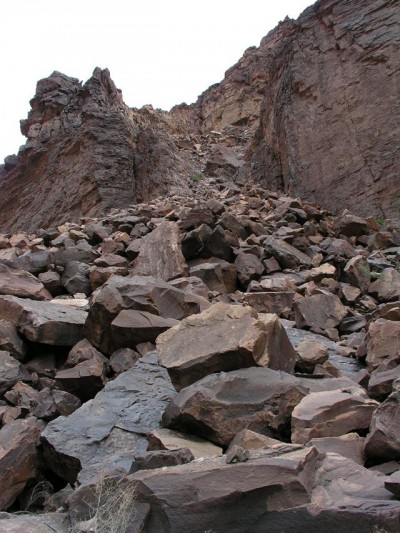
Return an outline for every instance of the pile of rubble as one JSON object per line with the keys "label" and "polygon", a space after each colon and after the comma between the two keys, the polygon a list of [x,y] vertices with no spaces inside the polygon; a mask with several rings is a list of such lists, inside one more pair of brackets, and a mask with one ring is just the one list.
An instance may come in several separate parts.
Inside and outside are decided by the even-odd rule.
{"label": "pile of rubble", "polygon": [[[103,477],[135,489],[135,502],[129,531],[281,531],[346,527],[365,532],[381,526],[387,531],[398,531],[400,514],[400,233],[395,222],[360,218],[346,212],[335,219],[315,205],[248,185],[242,188],[221,179],[205,179],[192,183],[192,195],[169,197],[111,212],[107,217],[37,231],[34,235],[0,235],[0,510],[0,531],[40,531],[44,523],[56,531],[86,531],[96,486]],[[11,514],[18,509],[41,513],[34,517]],[[36,490],[45,482],[49,492]]]}

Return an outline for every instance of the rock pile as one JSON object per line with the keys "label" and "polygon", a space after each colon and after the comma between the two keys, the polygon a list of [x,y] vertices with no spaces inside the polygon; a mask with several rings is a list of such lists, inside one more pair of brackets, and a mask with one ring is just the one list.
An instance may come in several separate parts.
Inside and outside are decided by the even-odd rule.
{"label": "rock pile", "polygon": [[[171,196],[110,213],[106,216],[39,230],[34,234],[0,235],[0,509],[9,510],[47,511],[38,519],[62,532],[72,525],[82,532],[93,515],[90,504],[104,477],[135,491],[135,512],[130,519],[132,531],[280,531],[350,527],[359,532],[381,527],[398,532],[400,521],[399,481],[400,463],[400,232],[396,225],[350,214],[334,217],[315,205],[249,185],[241,187],[217,177],[192,184],[192,194]],[[33,531],[23,516],[1,514],[0,531]],[[49,492],[36,490],[45,482]]]}

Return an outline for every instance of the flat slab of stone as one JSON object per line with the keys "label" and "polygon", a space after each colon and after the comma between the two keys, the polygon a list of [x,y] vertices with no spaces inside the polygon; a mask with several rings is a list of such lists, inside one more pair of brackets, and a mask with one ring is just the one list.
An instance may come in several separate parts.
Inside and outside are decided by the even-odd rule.
{"label": "flat slab of stone", "polygon": [[311,439],[307,444],[307,446],[313,446],[322,452],[330,452],[339,454],[353,461],[358,464],[363,465],[365,461],[364,448],[365,438],[360,436],[356,433],[350,433],[336,437],[324,437]]}
{"label": "flat slab of stone", "polygon": [[52,345],[69,346],[73,346],[79,341],[84,338],[84,326],[87,315],[86,311],[70,306],[62,306],[47,302],[36,301],[9,296],[0,296],[0,319],[7,320],[15,325],[20,333],[32,342]]}
{"label": "flat slab of stone", "polygon": [[21,515],[16,516],[15,514],[1,513],[0,516],[0,533],[42,533],[54,531],[58,533],[70,533],[71,524],[67,513],[53,513],[34,515],[35,514]]}
{"label": "flat slab of stone", "polygon": [[35,300],[50,300],[52,296],[42,283],[33,275],[26,271],[8,266],[4,264],[0,263],[0,295],[12,295],[24,298],[29,298]]}
{"label": "flat slab of stone", "polygon": [[64,479],[72,483],[77,479],[82,483],[86,483],[103,472],[117,468],[128,473],[135,452],[145,451],[148,444],[146,435],[160,426],[161,415],[168,403],[176,394],[168,377],[166,370],[160,367],[150,356],[137,362],[134,367],[108,383],[103,390],[68,417],[60,417],[49,423],[42,435],[46,465]]}
{"label": "flat slab of stone", "polygon": [[302,300],[295,302],[294,307],[297,328],[316,328],[323,330],[337,326],[347,314],[347,310],[336,295],[332,294],[315,294],[315,295],[303,298]]}

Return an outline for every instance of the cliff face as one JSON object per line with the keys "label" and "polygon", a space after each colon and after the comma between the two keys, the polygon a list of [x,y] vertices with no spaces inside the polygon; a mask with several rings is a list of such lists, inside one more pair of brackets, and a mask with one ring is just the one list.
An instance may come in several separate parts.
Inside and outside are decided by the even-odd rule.
{"label": "cliff face", "polygon": [[346,207],[360,214],[398,215],[399,183],[400,91],[400,5],[398,0],[320,0],[296,21],[287,19],[261,41],[260,47],[247,50],[241,60],[227,72],[223,81],[211,87],[191,106],[178,106],[169,113],[146,108],[131,111],[124,103],[107,70],[96,69],[91,79],[83,86],[75,79],[56,73],[39,82],[28,119],[22,123],[22,130],[29,140],[17,157],[9,159],[0,176],[0,228],[7,230],[22,228],[31,229],[106,211],[109,207],[120,207],[164,193],[172,188],[187,188],[188,179],[197,172],[257,181],[268,189],[281,189],[338,212]]}
{"label": "cliff face", "polygon": [[171,140],[172,118],[161,112],[155,112],[150,106],[140,111],[131,110],[124,104],[121,93],[115,86],[108,71],[96,68],[90,79],[83,86],[77,79],[55,72],[48,78],[39,81],[27,120],[21,122],[21,130],[28,140],[19,153],[6,167],[0,186],[0,226],[6,230],[24,229],[29,230],[62,222],[66,220],[77,220],[81,215],[92,216],[105,212],[112,207],[121,207],[156,193],[161,194],[174,186],[185,185],[187,163]]}
{"label": "cliff face", "polygon": [[[395,0],[324,0],[305,12],[297,22],[291,23],[283,39],[286,44],[285,54],[277,59],[277,67],[268,82],[261,110],[261,122],[250,154],[251,170],[255,178],[268,187],[281,188],[318,202],[335,211],[347,207],[361,214],[382,213],[388,216],[398,213],[400,156],[399,148],[400,128],[400,24],[400,4]],[[261,48],[269,41],[267,36]]]}

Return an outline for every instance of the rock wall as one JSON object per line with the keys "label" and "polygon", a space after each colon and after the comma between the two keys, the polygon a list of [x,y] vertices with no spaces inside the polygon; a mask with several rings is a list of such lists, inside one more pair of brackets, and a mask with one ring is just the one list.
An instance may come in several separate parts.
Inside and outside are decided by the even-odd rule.
{"label": "rock wall", "polygon": [[86,85],[57,72],[39,82],[27,121],[22,121],[22,131],[29,139],[17,156],[9,156],[0,170],[0,228],[4,231],[35,228],[103,213],[111,207],[122,207],[172,190],[187,189],[189,179],[198,173],[258,182],[268,189],[279,189],[315,202],[336,213],[348,208],[357,213],[399,217],[399,198],[400,70],[400,3],[396,0],[319,0],[295,21],[287,19],[265,37],[258,48],[249,48],[240,61],[227,72],[224,79],[204,92],[195,104],[177,106],[168,113],[147,106],[139,110],[128,109],[106,70],[97,69]]}

